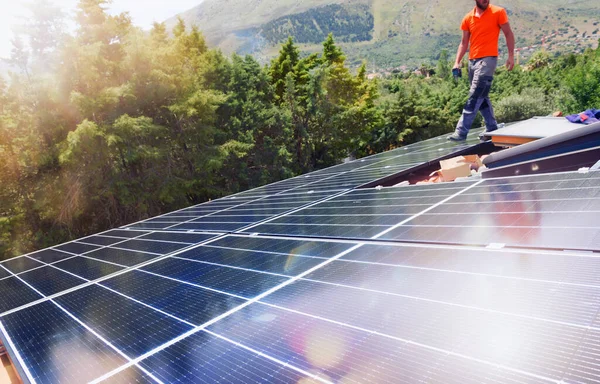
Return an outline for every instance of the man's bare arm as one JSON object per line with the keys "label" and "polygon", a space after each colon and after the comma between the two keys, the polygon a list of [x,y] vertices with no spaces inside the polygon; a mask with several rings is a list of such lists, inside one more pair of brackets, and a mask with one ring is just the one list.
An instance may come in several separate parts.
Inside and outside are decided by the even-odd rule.
{"label": "man's bare arm", "polygon": [[508,58],[506,62],[506,66],[508,70],[512,70],[514,66],[514,56],[515,40],[514,35],[510,27],[509,21],[508,22],[500,26],[500,27],[503,32],[505,36],[508,50]]}
{"label": "man's bare arm", "polygon": [[459,45],[456,56],[455,63],[453,68],[460,68],[463,57],[468,49],[470,37],[470,32],[468,31],[463,31],[462,39]]}

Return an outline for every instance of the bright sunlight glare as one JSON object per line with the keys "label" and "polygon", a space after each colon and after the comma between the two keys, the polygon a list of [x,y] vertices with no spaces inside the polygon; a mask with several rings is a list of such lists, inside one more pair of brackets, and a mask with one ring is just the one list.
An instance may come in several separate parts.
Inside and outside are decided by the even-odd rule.
{"label": "bright sunlight glare", "polygon": [[[196,6],[202,2],[202,0],[172,0],[168,1],[160,0],[148,0],[144,1],[134,0],[114,0],[108,4],[107,9],[110,14],[118,14],[122,12],[129,12],[134,24],[144,29],[149,29],[154,21],[161,22],[179,13],[183,12]],[[15,25],[24,24],[29,16],[29,12],[26,5],[33,3],[33,0],[0,0],[0,44],[0,57],[9,57],[12,46],[11,42],[14,36],[13,31]],[[48,0],[51,4],[60,8],[66,15],[69,23],[73,17],[78,0]]]}

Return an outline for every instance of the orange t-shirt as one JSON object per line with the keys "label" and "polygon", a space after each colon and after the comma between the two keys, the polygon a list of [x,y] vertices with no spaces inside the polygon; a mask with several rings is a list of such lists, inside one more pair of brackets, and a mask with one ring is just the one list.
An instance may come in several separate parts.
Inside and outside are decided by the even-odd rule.
{"label": "orange t-shirt", "polygon": [[470,47],[469,60],[491,56],[498,56],[498,42],[500,30],[500,26],[508,22],[508,17],[504,8],[490,4],[481,16],[476,17],[476,7],[464,17],[461,24],[461,30],[470,32]]}

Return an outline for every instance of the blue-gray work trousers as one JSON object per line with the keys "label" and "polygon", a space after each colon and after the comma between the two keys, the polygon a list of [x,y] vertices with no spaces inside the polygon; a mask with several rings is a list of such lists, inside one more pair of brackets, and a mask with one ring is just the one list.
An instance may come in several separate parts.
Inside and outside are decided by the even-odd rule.
{"label": "blue-gray work trousers", "polygon": [[491,88],[494,74],[497,64],[497,57],[484,57],[475,59],[469,61],[469,76],[470,86],[469,97],[464,107],[461,117],[458,122],[456,128],[456,133],[462,137],[466,137],[474,121],[478,111],[482,114],[486,127],[486,131],[492,131],[498,128],[489,96],[489,92]]}

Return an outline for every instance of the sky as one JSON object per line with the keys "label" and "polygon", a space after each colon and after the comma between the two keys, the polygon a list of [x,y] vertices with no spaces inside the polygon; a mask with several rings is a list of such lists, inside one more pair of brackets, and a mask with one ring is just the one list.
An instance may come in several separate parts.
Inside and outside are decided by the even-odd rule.
{"label": "sky", "polygon": [[[144,29],[149,29],[154,21],[161,22],[173,16],[196,6],[202,2],[202,0],[112,0],[112,2],[108,7],[109,14],[117,14],[123,12],[128,11],[134,24]],[[11,46],[11,40],[13,36],[12,27],[14,25],[23,23],[23,17],[29,13],[23,5],[31,2],[28,0],[0,0],[0,57],[6,57],[10,55]],[[53,4],[61,8],[68,16],[73,16],[77,0],[48,0]]]}

